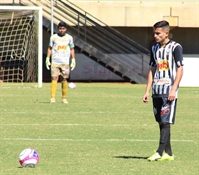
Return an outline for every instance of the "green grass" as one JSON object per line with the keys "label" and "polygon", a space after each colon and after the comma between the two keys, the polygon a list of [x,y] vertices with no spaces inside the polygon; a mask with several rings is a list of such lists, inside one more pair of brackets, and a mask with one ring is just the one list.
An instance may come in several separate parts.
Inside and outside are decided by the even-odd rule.
{"label": "green grass", "polygon": [[[68,89],[68,98],[69,104],[66,105],[61,103],[61,90],[59,85],[57,91],[56,104],[49,104],[50,94],[50,84],[43,84],[43,88],[36,88],[34,84],[23,84],[2,83],[0,86],[0,174],[5,175],[14,175],[18,174],[23,175],[60,175],[64,174],[71,175],[158,175],[162,174],[169,175],[199,175],[199,136],[199,88],[180,88],[179,95],[176,122],[172,127],[171,132],[173,152],[175,156],[175,161],[169,162],[149,162],[145,159],[157,149],[159,137],[159,129],[154,119],[151,99],[149,104],[142,103],[142,97],[145,90],[145,85],[134,85],[126,83],[77,83],[77,89]],[[24,149],[29,147],[36,149],[40,156],[40,162],[34,169],[20,168],[18,161],[19,153]]]}

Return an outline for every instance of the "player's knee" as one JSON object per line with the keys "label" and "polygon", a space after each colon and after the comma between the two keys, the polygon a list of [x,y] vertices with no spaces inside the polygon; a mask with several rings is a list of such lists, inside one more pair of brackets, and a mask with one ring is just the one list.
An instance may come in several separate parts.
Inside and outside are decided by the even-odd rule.
{"label": "player's knee", "polygon": [[64,78],[63,77],[62,82],[67,82],[67,80],[68,79]]}
{"label": "player's knee", "polygon": [[52,79],[53,80],[54,80],[58,81],[58,77],[57,76],[53,76]]}

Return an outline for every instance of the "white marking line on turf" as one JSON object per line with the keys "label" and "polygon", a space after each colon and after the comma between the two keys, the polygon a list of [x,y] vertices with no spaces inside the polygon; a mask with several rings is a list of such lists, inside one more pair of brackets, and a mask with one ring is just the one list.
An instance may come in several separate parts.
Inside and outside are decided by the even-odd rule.
{"label": "white marking line on turf", "polygon": [[[97,112],[83,111],[79,111],[81,112],[64,112],[66,114],[108,114],[106,113],[113,114],[125,114],[129,112],[129,111],[122,112],[118,112],[112,111],[111,112],[105,111],[97,111],[99,112],[95,111]],[[4,112],[7,114],[27,114],[27,112],[22,112],[12,111],[14,112],[6,111],[1,111]],[[63,112],[53,112],[50,114],[62,114]],[[44,115],[48,114],[48,112],[43,113],[45,112],[40,112],[38,113]]]}
{"label": "white marking line on turf", "polygon": [[[147,140],[141,139],[107,139],[103,140],[97,139],[99,140],[95,139],[71,139],[67,138],[63,139],[48,139],[42,138],[44,139],[40,138],[36,139],[35,137],[35,139],[31,138],[1,138],[1,140],[5,140],[20,141],[64,141],[81,142],[156,142],[159,140],[155,140],[145,139]],[[170,140],[173,142],[193,142],[193,140]]]}
{"label": "white marking line on turf", "polygon": [[[102,125],[104,124],[80,124],[74,123],[76,124],[0,124],[0,126],[27,126],[25,125],[30,126],[103,126],[101,127],[110,126],[116,126],[121,127],[126,126],[124,127],[129,126],[127,127],[133,126],[137,126],[139,125],[134,125],[120,124],[104,125],[106,124]],[[143,124],[140,126],[147,126],[147,124]],[[154,123],[153,125],[149,125],[151,126],[155,125]]]}

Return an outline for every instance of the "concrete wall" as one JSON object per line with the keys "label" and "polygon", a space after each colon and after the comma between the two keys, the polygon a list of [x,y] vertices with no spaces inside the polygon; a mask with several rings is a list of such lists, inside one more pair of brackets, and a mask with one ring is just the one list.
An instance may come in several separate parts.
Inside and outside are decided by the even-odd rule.
{"label": "concrete wall", "polygon": [[[184,75],[180,85],[185,87],[188,86],[194,86],[199,87],[199,71],[198,67],[199,63],[199,52],[198,55],[194,55],[195,51],[192,50],[192,45],[194,45],[193,42],[195,39],[195,44],[199,43],[199,39],[198,41],[197,38],[194,38],[194,33],[197,31],[189,31],[189,29],[183,29],[181,32],[179,28],[179,31],[173,31],[173,37],[176,36],[175,39],[179,40],[182,39],[182,44],[185,49],[184,50],[191,53],[190,55],[184,54],[184,64],[185,62],[184,71]],[[123,81],[123,79],[117,75],[111,72],[107,69],[103,67],[99,64],[93,61],[89,58],[82,54],[76,52],[77,66],[75,70],[71,72],[70,80],[73,81],[83,81],[81,80],[88,81]],[[119,30],[125,33],[130,37],[134,38],[135,39],[141,44],[148,43],[145,45],[150,45],[150,41],[148,39],[151,32],[149,28],[129,28],[123,27],[125,28],[119,28]],[[43,63],[43,78],[44,82],[48,82],[51,80],[50,75],[50,71],[48,71],[45,67],[45,61],[46,53],[49,41],[50,33],[49,33],[44,30],[43,34],[43,42],[44,40],[43,47],[44,58]],[[189,40],[185,37],[181,37],[182,33],[186,34],[188,32]],[[193,47],[195,49],[199,48],[197,44],[197,47]],[[190,43],[190,48],[188,44],[185,43]],[[188,41],[190,42],[185,42]]]}
{"label": "concrete wall", "polygon": [[[170,33],[170,38],[175,41],[180,43],[183,47],[183,53],[186,54],[199,54],[199,28],[183,28],[175,27],[177,28],[173,28]],[[153,34],[152,27],[114,27],[114,28],[138,43],[148,49],[150,49],[152,44],[154,43],[153,38]],[[49,42],[50,33],[49,33],[44,30],[43,37],[43,42],[44,40],[43,47],[43,51],[46,52]]]}
{"label": "concrete wall", "polygon": [[[179,43],[183,46],[183,53],[186,54],[199,54],[199,28],[184,28],[174,27],[176,28],[172,28],[170,32],[170,38],[175,41]],[[152,27],[113,27],[122,33],[148,49],[150,49],[152,44],[154,43],[153,36],[153,32]]]}
{"label": "concrete wall", "polygon": [[82,54],[78,54],[77,52],[76,57],[76,61],[77,65],[75,69],[71,72],[70,79],[74,81],[74,80],[77,81],[124,81],[124,79],[112,72],[106,68],[102,66],[98,63],[92,60],[86,56]]}
{"label": "concrete wall", "polygon": [[130,26],[148,27],[153,25],[157,21],[164,19],[170,22],[170,26],[185,27],[199,27],[199,4],[198,0],[166,0],[168,1],[162,0],[144,0],[140,1],[136,0],[118,1],[109,0],[109,1],[100,0],[96,1],[96,0],[85,1],[81,0],[80,1],[74,0],[70,0],[79,7],[86,11],[110,26]]}
{"label": "concrete wall", "polygon": [[[190,27],[192,28],[199,27],[199,0],[69,0],[73,3],[79,7],[110,26],[143,27],[149,27],[153,25],[157,21],[164,19],[170,22],[170,25],[176,27]],[[22,0],[0,0],[0,4],[17,4]],[[45,0],[31,0],[34,2],[41,2]],[[27,2],[28,5],[29,0],[25,0],[22,2]]]}
{"label": "concrete wall", "polygon": [[90,1],[82,0],[70,0],[75,4],[108,25],[118,30],[125,35],[147,48],[150,49],[153,42],[153,34],[152,27],[154,23],[160,20],[164,19],[169,21],[172,28],[170,34],[170,38],[178,42],[182,45],[184,50],[184,54],[199,54],[199,1],[197,0],[157,0],[127,0],[123,1],[117,0],[88,0]]}
{"label": "concrete wall", "polygon": [[[124,1],[110,0],[109,1],[103,0],[91,0],[87,1],[83,0],[70,0],[70,1],[108,25],[116,29],[122,33],[148,49],[150,49],[152,44],[154,43],[153,36],[152,25],[156,22],[160,20],[164,19],[169,21],[172,27],[170,34],[170,38],[175,41],[180,43],[183,47],[183,54],[188,54],[193,55],[185,58],[185,64],[187,65],[185,68],[185,74],[181,84],[182,86],[197,85],[198,76],[195,80],[190,80],[190,73],[196,72],[197,68],[191,69],[192,61],[196,61],[193,64],[198,68],[198,63],[199,57],[195,58],[194,55],[199,54],[199,4],[198,0],[174,0],[176,1],[170,0],[165,1],[161,0],[156,0],[152,1],[148,0],[139,1],[135,0]],[[79,68],[71,74],[71,79],[79,78],[81,79],[79,72],[84,72],[83,79],[99,80],[100,76],[104,76],[104,79],[114,80],[113,79],[120,81],[120,77],[114,75],[104,68],[90,60],[83,55],[77,53],[77,60],[81,59],[85,61],[79,64]],[[44,44],[43,49],[45,55],[47,48],[50,34],[44,31]],[[44,76],[46,75],[50,78],[48,71]],[[188,59],[193,56],[195,59]]]}
{"label": "concrete wall", "polygon": [[198,70],[199,62],[199,55],[184,55],[184,74],[181,81],[180,86],[183,87],[199,87],[199,68]]}

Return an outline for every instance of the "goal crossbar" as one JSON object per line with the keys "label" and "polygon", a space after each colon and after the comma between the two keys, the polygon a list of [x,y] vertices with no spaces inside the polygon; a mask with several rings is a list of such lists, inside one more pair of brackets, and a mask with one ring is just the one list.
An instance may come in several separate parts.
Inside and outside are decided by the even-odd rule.
{"label": "goal crossbar", "polygon": [[42,7],[28,6],[0,6],[0,11],[2,12],[6,11],[4,12],[15,11],[13,12],[20,11],[18,12],[23,11],[29,10],[32,11],[37,11],[38,15],[38,19],[37,32],[37,38],[38,44],[37,42],[38,50],[37,48],[38,54],[37,52],[38,60],[37,59],[38,63],[38,67],[37,65],[38,76],[37,77],[38,87],[42,87],[42,63],[43,65],[42,57],[43,53],[42,52],[43,44],[42,38],[43,40],[42,34],[43,36],[43,29],[42,25],[43,25],[42,19],[43,21],[42,14]]}

